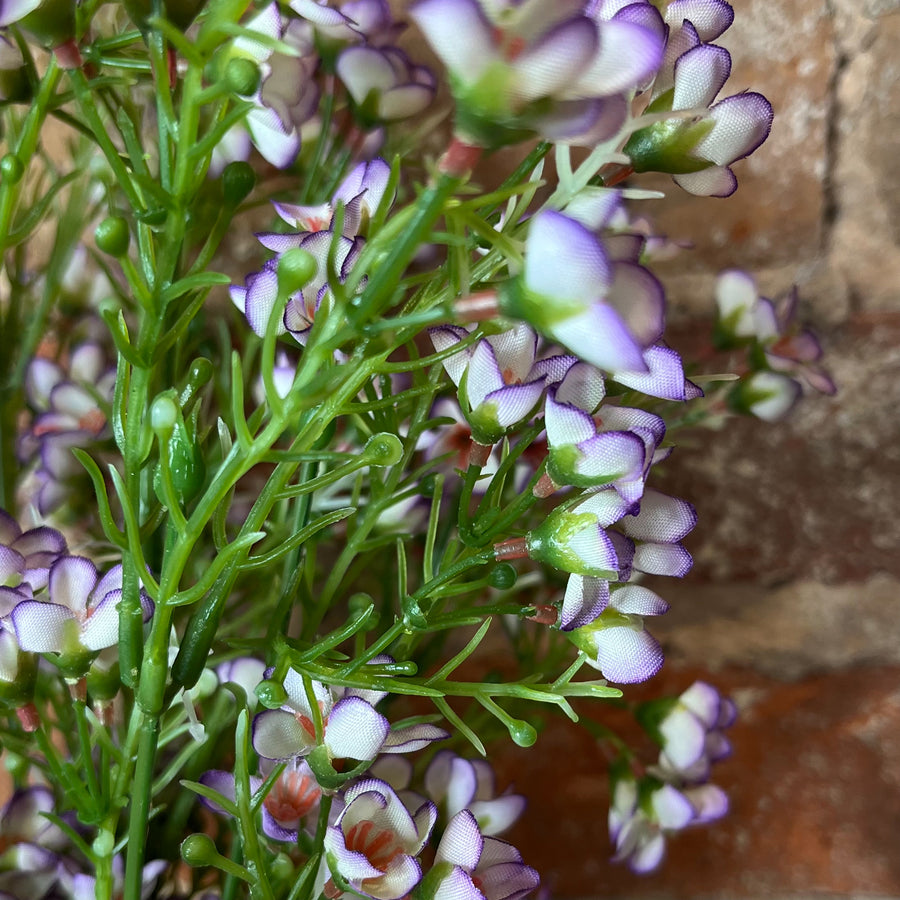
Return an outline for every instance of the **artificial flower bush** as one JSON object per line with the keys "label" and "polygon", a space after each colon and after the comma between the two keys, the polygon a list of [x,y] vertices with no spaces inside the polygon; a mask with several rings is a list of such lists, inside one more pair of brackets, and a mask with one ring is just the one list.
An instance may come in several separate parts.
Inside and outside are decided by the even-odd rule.
{"label": "artificial flower bush", "polygon": [[[654,576],[685,577],[693,562],[683,542],[698,522],[689,499],[667,496],[652,484],[685,422],[717,424],[740,412],[775,421],[810,387],[833,393],[815,336],[796,325],[796,293],[776,307],[744,272],[724,272],[716,290],[718,347],[736,352],[734,374],[707,375],[665,343],[666,295],[652,267],[663,242],[641,218],[653,209],[639,173],[671,173],[678,189],[721,198],[735,191],[741,160],[767,138],[773,110],[753,91],[727,95],[730,56],[714,42],[734,18],[725,0],[523,0],[416,0],[408,14],[446,69],[423,66],[384,0],[253,2],[247,0],[0,1],[0,326],[0,740],[15,786],[0,819],[0,898],[334,898],[512,900],[538,890],[539,876],[504,835],[526,813],[527,796],[494,781],[489,752],[502,740],[539,748],[548,722],[609,701],[628,706],[661,752],[647,761],[606,728],[596,734],[611,752],[610,855],[642,873],[661,865],[669,835],[722,817],[729,802],[710,780],[736,709],[709,684],[633,707],[626,686],[653,678],[664,662],[651,620],[669,609]],[[518,145],[521,162],[489,190],[471,172],[495,148]],[[224,274],[235,246],[255,247],[251,272]],[[69,155],[49,154],[63,128]]]}

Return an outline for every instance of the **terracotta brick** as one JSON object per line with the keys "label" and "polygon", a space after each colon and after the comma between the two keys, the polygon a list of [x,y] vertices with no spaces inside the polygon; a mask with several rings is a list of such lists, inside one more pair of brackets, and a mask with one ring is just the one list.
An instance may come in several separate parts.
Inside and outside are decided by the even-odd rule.
{"label": "terracotta brick", "polygon": [[[577,726],[562,721],[543,734],[534,750],[505,749],[498,764],[501,775],[529,794],[531,807],[509,838],[541,873],[553,897],[613,896],[679,898],[830,894],[900,895],[900,856],[896,837],[900,831],[900,668],[856,668],[785,684],[746,669],[730,669],[713,675],[704,670],[667,668],[650,685],[628,690],[628,698],[680,692],[699,676],[734,694],[742,713],[731,734],[736,753],[717,767],[715,781],[728,791],[733,806],[728,817],[717,825],[693,830],[670,842],[670,854],[660,873],[640,878],[609,861],[605,759],[601,748]],[[579,708],[582,713],[601,718],[596,706]]]}

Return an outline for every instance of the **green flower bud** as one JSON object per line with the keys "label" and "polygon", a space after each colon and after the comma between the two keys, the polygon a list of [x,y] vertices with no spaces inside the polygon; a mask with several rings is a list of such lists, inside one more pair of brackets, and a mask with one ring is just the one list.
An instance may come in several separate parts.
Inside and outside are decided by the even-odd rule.
{"label": "green flower bud", "polygon": [[533,726],[523,720],[511,719],[506,723],[510,735],[512,739],[518,746],[527,748],[533,746],[537,739],[537,731]]}
{"label": "green flower bud", "polygon": [[0,161],[0,175],[3,181],[12,184],[17,183],[22,177],[24,173],[24,167],[20,159],[13,154],[9,153],[4,156]]}
{"label": "green flower bud", "polygon": [[491,572],[488,579],[490,586],[499,590],[508,590],[513,587],[517,579],[517,573],[514,567],[508,563],[501,563],[494,568]]}
{"label": "green flower bud", "polygon": [[283,685],[271,680],[264,680],[255,687],[254,691],[260,703],[268,709],[277,709],[287,703],[288,697]]}
{"label": "green flower bud", "polygon": [[[206,476],[206,468],[205,461],[196,441],[193,427],[188,427],[185,423],[180,410],[171,398],[162,395],[155,400],[151,412],[151,425],[164,436],[165,449],[168,453],[168,462],[169,472],[178,500],[183,503],[193,499],[203,486]],[[161,502],[166,503],[162,485],[162,467],[158,466],[154,475],[154,489]],[[174,422],[171,421],[174,409]]]}
{"label": "green flower bud", "polygon": [[110,216],[103,220],[96,228],[94,237],[97,247],[103,252],[116,258],[124,256],[128,250],[130,239],[129,227],[125,219],[119,216]]}
{"label": "green flower bud", "polygon": [[239,96],[246,97],[251,96],[256,93],[260,83],[261,75],[259,68],[253,60],[243,57],[233,57],[225,66],[224,80],[228,89]]}
{"label": "green flower bud", "polygon": [[367,442],[363,450],[363,455],[372,467],[386,467],[394,465],[399,462],[403,454],[403,444],[397,436],[389,433],[379,433],[371,437]]}
{"label": "green flower bud", "polygon": [[224,202],[231,207],[237,207],[254,189],[256,182],[256,175],[251,165],[243,161],[232,161],[225,168],[222,175]]}
{"label": "green flower bud", "polygon": [[211,866],[220,856],[213,841],[207,834],[195,833],[187,837],[182,843],[180,848],[182,858],[190,867]]}
{"label": "green flower bud", "polygon": [[298,292],[314,278],[318,270],[318,265],[315,258],[307,251],[300,248],[293,248],[281,254],[277,267],[277,275],[280,292],[284,295],[288,296]]}

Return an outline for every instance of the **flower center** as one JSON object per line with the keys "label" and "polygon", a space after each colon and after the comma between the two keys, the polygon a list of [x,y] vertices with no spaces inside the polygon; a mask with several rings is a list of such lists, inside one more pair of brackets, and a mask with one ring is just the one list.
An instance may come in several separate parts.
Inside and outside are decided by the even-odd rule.
{"label": "flower center", "polygon": [[315,780],[300,772],[293,771],[282,774],[264,801],[265,808],[278,822],[292,822],[306,816],[319,800],[320,793]]}
{"label": "flower center", "polygon": [[345,836],[346,847],[350,850],[362,853],[375,868],[385,871],[392,860],[403,852],[395,836],[390,830],[378,830],[372,821],[363,821],[351,827]]}

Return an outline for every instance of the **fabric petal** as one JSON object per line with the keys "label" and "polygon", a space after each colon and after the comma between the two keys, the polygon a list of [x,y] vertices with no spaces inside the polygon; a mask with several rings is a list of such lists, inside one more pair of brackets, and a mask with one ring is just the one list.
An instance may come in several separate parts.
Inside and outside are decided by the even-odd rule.
{"label": "fabric petal", "polygon": [[370,704],[358,697],[346,697],[336,703],[329,717],[324,736],[324,742],[328,748],[330,755],[335,758],[350,758],[360,760],[372,760],[379,752],[388,734],[390,726],[386,718],[376,711]]}

